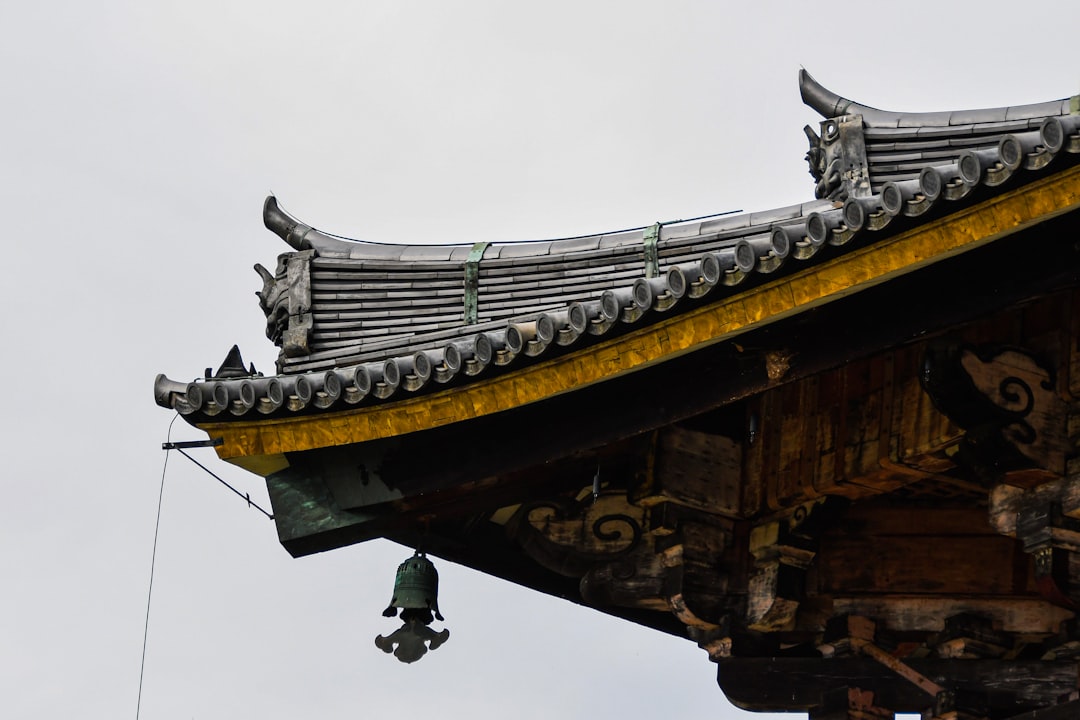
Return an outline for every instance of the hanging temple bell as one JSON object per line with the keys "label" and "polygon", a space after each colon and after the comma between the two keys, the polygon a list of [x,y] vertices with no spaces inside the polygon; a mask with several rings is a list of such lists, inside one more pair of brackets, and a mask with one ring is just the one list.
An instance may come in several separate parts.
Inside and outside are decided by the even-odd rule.
{"label": "hanging temple bell", "polygon": [[378,635],[375,640],[376,645],[386,653],[393,653],[401,662],[410,663],[421,658],[427,651],[436,649],[448,639],[449,631],[445,629],[438,633],[428,626],[435,620],[444,621],[437,604],[438,574],[433,563],[418,550],[413,556],[402,563],[397,569],[393,595],[389,605],[382,615],[393,618],[401,610],[400,617],[404,622],[400,628],[386,637]]}

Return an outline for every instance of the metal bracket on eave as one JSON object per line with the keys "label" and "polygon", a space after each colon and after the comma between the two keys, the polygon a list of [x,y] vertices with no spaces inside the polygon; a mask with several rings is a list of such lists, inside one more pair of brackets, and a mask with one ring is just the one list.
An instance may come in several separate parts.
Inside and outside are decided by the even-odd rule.
{"label": "metal bracket on eave", "polygon": [[469,324],[476,324],[478,320],[478,297],[479,275],[479,264],[490,242],[479,242],[474,244],[466,260],[464,270],[464,323]]}
{"label": "metal bracket on eave", "polygon": [[654,278],[659,276],[658,240],[663,223],[658,222],[653,225],[645,229],[643,238],[644,242],[644,252],[645,274],[645,278]]}
{"label": "metal bracket on eave", "polygon": [[193,448],[215,447],[223,445],[224,441],[223,437],[212,438],[212,439],[192,441],[167,442],[162,444],[162,450],[177,450]]}

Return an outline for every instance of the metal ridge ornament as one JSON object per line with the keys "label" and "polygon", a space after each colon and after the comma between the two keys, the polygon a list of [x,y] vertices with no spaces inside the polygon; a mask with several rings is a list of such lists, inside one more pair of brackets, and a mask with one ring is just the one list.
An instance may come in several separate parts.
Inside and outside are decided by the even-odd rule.
{"label": "metal ridge ornament", "polygon": [[388,636],[376,635],[375,645],[387,653],[393,653],[401,662],[410,663],[417,661],[430,650],[434,650],[449,639],[449,630],[435,631],[428,626],[436,619],[444,620],[439,610],[437,601],[438,585],[438,574],[433,563],[421,551],[416,551],[413,556],[402,563],[397,569],[393,595],[389,605],[383,613],[384,617],[395,617],[399,608],[403,625]]}

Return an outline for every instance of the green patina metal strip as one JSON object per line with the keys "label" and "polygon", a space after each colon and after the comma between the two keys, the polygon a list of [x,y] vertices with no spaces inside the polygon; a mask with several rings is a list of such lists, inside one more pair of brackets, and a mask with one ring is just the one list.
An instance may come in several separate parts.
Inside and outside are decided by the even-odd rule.
{"label": "green patina metal strip", "polygon": [[466,324],[476,324],[478,320],[478,297],[479,263],[490,242],[479,242],[474,244],[465,262],[464,291],[464,320]]}
{"label": "green patina metal strip", "polygon": [[662,224],[658,222],[645,229],[644,238],[644,250],[645,276],[649,278],[659,277],[659,266],[658,249],[657,245]]}
{"label": "green patina metal strip", "polygon": [[1080,95],[1070,97],[1070,114],[1080,114]]}

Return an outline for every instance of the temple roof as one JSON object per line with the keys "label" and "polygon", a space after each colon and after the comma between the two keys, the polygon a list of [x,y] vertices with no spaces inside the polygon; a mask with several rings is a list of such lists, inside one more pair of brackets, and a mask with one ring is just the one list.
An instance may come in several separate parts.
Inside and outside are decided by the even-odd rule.
{"label": "temple roof", "polygon": [[[820,85],[805,70],[800,72],[800,90],[803,101],[825,118],[860,116],[870,180],[874,193],[880,193],[887,183],[909,181],[917,178],[926,166],[945,166],[961,160],[965,151],[974,151],[985,165],[993,165],[1001,160],[1002,151],[1008,156],[1006,164],[1016,164],[1017,152],[1030,153],[1042,142],[1042,135],[1036,135],[1050,118],[1069,117],[1072,98],[1026,105],[982,109],[916,113],[883,111],[860,104],[837,95]],[[1015,135],[1020,145],[1009,142],[1008,147],[999,148],[1005,135]],[[1054,154],[1061,150],[1055,140],[1049,153]],[[1073,121],[1067,125],[1075,132],[1077,125]]]}
{"label": "temple roof", "polygon": [[1080,482],[1076,475],[1076,398],[1080,396],[1080,243],[1080,97],[1021,107],[927,113],[887,112],[850,102],[801,73],[802,98],[824,118],[805,130],[814,200],[768,211],[708,216],[594,235],[526,243],[394,245],[348,240],[304,224],[267,198],[263,223],[290,246],[272,271],[257,265],[268,337],[281,348],[274,377],[260,374],[233,348],[216,372],[190,384],[157,377],[155,399],[209,435],[219,457],[265,477],[279,542],[296,557],[382,537],[697,643],[718,666],[718,683],[735,705],[761,711],[810,711],[814,717],[887,717],[897,712],[1017,720],[1047,709],[1075,713],[1080,594]]}
{"label": "temple roof", "polygon": [[[615,232],[540,242],[440,245],[392,245],[348,240],[315,229],[286,214],[272,196],[264,204],[264,223],[290,245],[274,272],[255,266],[264,280],[259,302],[268,318],[267,335],[282,347],[276,377],[264,377],[233,361],[213,376],[186,385],[158,377],[156,400],[199,424],[349,410],[462,386],[596,347],[646,326],[662,325],[673,339],[661,350],[611,371],[619,373],[686,352],[900,274],[968,247],[905,245],[907,255],[867,260],[874,244],[903,238],[972,206],[1002,198],[1076,165],[1080,157],[1080,119],[1075,98],[1017,107],[924,113],[885,112],[849,101],[822,87],[804,71],[799,77],[803,101],[823,116],[819,131],[806,127],[815,200],[773,210],[675,221]],[[822,290],[820,277],[801,295],[768,282],[843,260],[844,280]],[[774,310],[742,310],[738,320],[730,322],[732,303],[757,292]],[[574,388],[563,384],[522,396],[523,403]],[[1011,231],[995,226],[985,228],[971,246]],[[599,382],[607,376],[590,372],[578,378],[582,383]],[[1030,204],[1025,198],[1007,212],[1023,213]]]}

